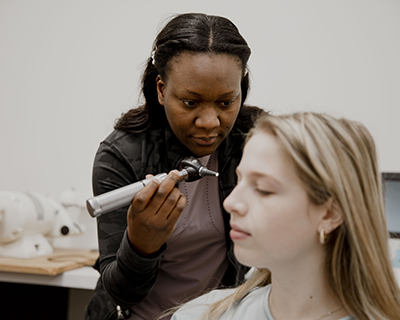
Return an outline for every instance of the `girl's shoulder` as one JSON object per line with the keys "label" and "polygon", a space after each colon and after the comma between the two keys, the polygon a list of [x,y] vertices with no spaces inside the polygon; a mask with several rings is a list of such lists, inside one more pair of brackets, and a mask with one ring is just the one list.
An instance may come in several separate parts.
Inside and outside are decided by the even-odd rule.
{"label": "girl's shoulder", "polygon": [[212,291],[197,298],[188,302],[181,307],[177,312],[175,312],[171,320],[193,320],[200,319],[203,314],[207,311],[210,305],[225,298],[231,294],[236,290],[234,289],[217,289]]}
{"label": "girl's shoulder", "polygon": [[[246,295],[228,311],[220,319],[243,319],[243,315],[247,315],[254,316],[258,319],[269,319],[265,314],[264,306],[265,297],[269,291],[269,287],[255,288]],[[222,300],[235,292],[237,289],[221,289],[219,290],[214,290],[207,294],[201,296],[183,305],[174,315],[171,320],[194,320],[201,319],[201,317],[208,309],[212,304]]]}

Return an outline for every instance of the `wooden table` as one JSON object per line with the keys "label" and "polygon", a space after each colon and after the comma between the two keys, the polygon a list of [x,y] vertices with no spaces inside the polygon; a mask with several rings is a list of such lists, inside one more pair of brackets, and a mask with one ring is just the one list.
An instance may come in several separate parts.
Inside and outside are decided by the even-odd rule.
{"label": "wooden table", "polygon": [[98,251],[93,251],[85,249],[54,249],[53,254],[41,257],[28,259],[21,259],[0,257],[0,271],[19,273],[38,274],[55,276],[64,272],[86,266],[92,266],[98,257]]}

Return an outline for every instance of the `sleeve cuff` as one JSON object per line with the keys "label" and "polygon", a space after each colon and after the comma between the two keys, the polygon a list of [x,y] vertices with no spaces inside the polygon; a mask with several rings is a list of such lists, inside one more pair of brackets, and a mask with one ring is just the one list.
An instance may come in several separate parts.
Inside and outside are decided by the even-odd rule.
{"label": "sleeve cuff", "polygon": [[124,259],[130,260],[132,257],[137,264],[137,262],[142,261],[146,263],[148,263],[152,261],[154,262],[160,260],[162,255],[166,249],[167,248],[167,244],[165,242],[162,246],[158,251],[150,255],[146,256],[145,256],[138,252],[130,242],[127,234],[127,230],[126,230],[123,237],[121,244],[121,250],[120,254],[124,257]]}

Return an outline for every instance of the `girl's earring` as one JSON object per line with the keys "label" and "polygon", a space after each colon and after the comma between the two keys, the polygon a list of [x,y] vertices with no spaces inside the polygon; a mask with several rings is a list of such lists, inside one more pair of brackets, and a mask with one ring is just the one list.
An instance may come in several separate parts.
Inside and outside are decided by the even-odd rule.
{"label": "girl's earring", "polygon": [[325,244],[326,237],[324,229],[320,229],[322,230],[319,232],[319,241],[322,245]]}

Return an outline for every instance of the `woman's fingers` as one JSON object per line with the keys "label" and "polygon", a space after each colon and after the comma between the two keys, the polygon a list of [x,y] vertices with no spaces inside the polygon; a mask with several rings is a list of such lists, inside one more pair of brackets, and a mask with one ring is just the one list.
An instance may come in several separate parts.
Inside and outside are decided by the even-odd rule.
{"label": "woman's fingers", "polygon": [[128,236],[132,245],[142,254],[149,254],[157,251],[169,238],[174,228],[176,222],[183,210],[186,204],[186,199],[175,186],[179,178],[178,171],[174,170],[168,174],[168,175],[161,183],[154,180],[149,183],[135,196],[128,213]]}
{"label": "woman's fingers", "polygon": [[174,226],[176,222],[180,216],[186,205],[187,200],[183,194],[180,194],[179,198],[173,210],[172,210],[167,218],[170,222],[171,224],[172,222]]}
{"label": "woman's fingers", "polygon": [[[160,209],[164,207],[161,213],[161,218],[165,218],[170,214],[165,212],[168,209],[172,210],[176,203],[178,199],[179,191],[175,186],[179,178],[178,170],[175,170],[170,172],[166,178],[160,183],[157,189],[153,194],[152,198],[148,202],[147,206],[144,210],[152,214],[158,214]],[[146,198],[147,200],[147,193]]]}
{"label": "woman's fingers", "polygon": [[144,188],[137,193],[132,202],[130,210],[133,213],[137,213],[141,212],[147,207],[153,196],[157,191],[158,188],[160,184],[159,180],[155,177],[151,182],[147,184]]}
{"label": "woman's fingers", "polygon": [[[174,220],[173,217],[177,214],[179,214],[178,217],[183,210],[186,203],[186,198],[180,193],[179,189],[175,188],[171,191],[171,192],[165,199],[165,200],[159,208],[157,212],[157,218],[160,219],[166,220],[170,220],[170,224],[171,223],[171,219]],[[182,201],[184,201],[183,207],[182,205]]]}

